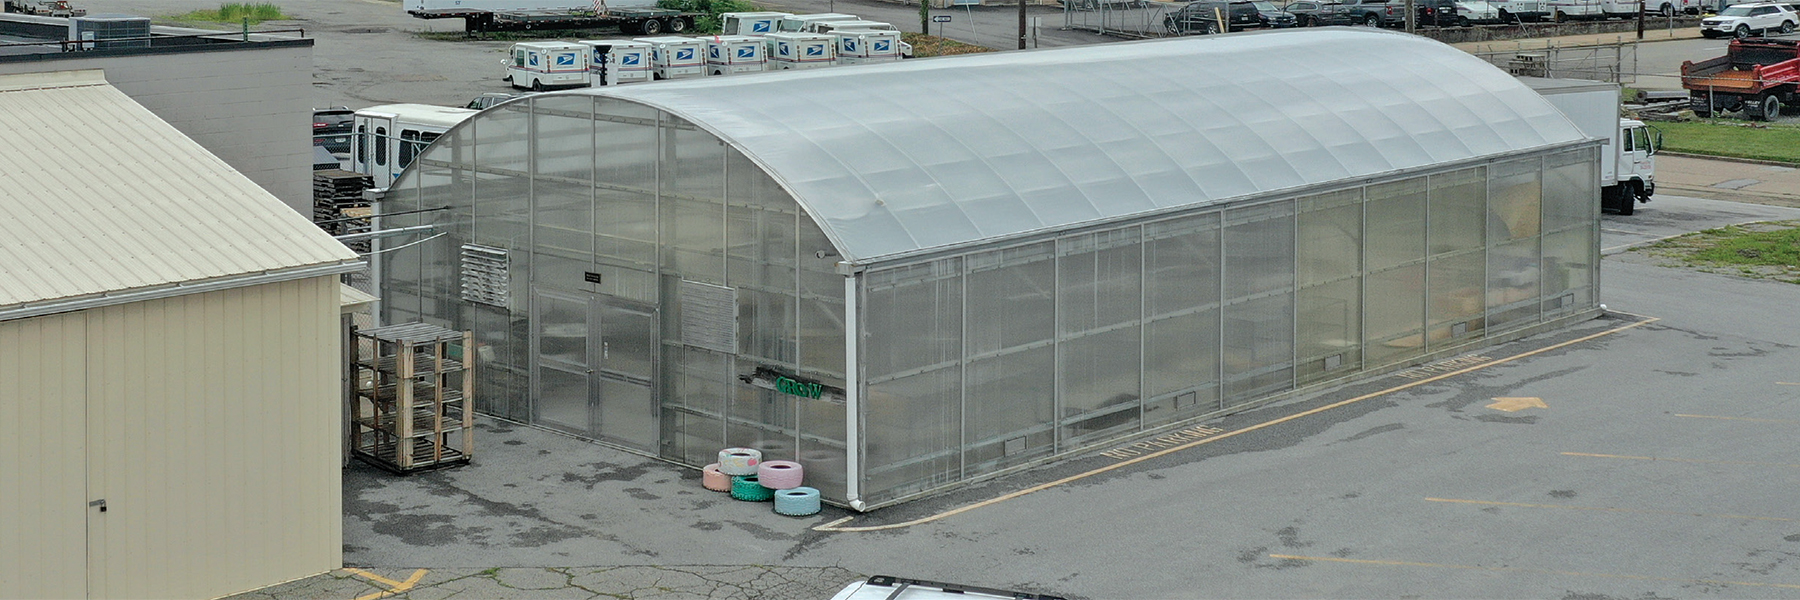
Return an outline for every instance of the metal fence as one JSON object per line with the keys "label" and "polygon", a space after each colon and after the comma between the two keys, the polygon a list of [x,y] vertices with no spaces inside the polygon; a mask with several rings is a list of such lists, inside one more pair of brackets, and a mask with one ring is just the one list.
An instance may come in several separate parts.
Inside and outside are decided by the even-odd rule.
{"label": "metal fence", "polygon": [[1638,69],[1637,42],[1619,42],[1610,44],[1569,47],[1555,47],[1533,48],[1517,45],[1511,49],[1483,49],[1472,54],[1515,75],[1602,81],[1624,84],[1635,83]]}
{"label": "metal fence", "polygon": [[1169,16],[1186,4],[1143,0],[1063,0],[1065,15],[1064,28],[1094,31],[1098,33],[1137,37],[1163,37],[1172,35],[1168,22]]}

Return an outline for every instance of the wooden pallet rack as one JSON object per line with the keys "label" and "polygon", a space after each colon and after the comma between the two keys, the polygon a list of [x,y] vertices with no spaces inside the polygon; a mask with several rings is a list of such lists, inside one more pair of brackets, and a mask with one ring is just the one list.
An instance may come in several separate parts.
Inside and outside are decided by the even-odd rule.
{"label": "wooden pallet rack", "polygon": [[471,332],[461,332],[422,323],[410,323],[356,331],[356,391],[352,407],[352,448],[359,459],[398,474],[468,463],[472,456],[474,423],[471,396],[473,380]]}
{"label": "wooden pallet rack", "polygon": [[[338,169],[327,169],[313,172],[313,221],[328,233],[338,235],[369,232],[371,223],[368,218],[344,219],[354,217],[365,217],[370,203],[362,197],[364,191],[373,187],[372,176]],[[352,249],[360,253],[369,252],[369,241],[350,242]]]}

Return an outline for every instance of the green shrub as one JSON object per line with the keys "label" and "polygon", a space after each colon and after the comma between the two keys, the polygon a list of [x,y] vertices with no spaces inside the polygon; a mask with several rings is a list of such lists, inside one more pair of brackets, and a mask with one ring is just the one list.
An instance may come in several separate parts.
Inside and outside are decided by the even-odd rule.
{"label": "green shrub", "polygon": [[697,34],[716,34],[722,32],[722,19],[719,15],[723,13],[736,12],[752,12],[760,10],[758,6],[742,0],[658,0],[657,6],[661,8],[701,14],[695,20],[693,32]]}
{"label": "green shrub", "polygon": [[169,17],[173,20],[187,22],[242,23],[246,18],[253,24],[271,20],[285,20],[291,18],[284,14],[279,6],[271,3],[222,3],[217,10],[199,10]]}

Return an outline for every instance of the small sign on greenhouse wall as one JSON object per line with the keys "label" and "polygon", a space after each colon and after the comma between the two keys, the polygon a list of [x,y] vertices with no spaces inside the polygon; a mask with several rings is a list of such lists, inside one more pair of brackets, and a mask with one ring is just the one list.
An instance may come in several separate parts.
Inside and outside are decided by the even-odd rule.
{"label": "small sign on greenhouse wall", "polygon": [[843,389],[825,385],[817,381],[800,377],[768,367],[758,367],[753,373],[738,377],[744,382],[753,386],[803,398],[818,399],[840,404],[846,403],[846,396]]}

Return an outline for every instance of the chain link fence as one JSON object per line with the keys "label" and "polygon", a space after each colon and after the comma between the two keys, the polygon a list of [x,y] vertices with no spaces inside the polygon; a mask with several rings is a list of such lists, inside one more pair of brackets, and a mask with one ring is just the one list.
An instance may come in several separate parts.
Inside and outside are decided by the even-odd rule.
{"label": "chain link fence", "polygon": [[1608,44],[1567,47],[1530,48],[1518,45],[1510,49],[1484,49],[1471,53],[1476,56],[1515,75],[1551,78],[1578,79],[1626,84],[1635,83],[1638,69],[1637,53],[1638,47],[1634,41]]}

